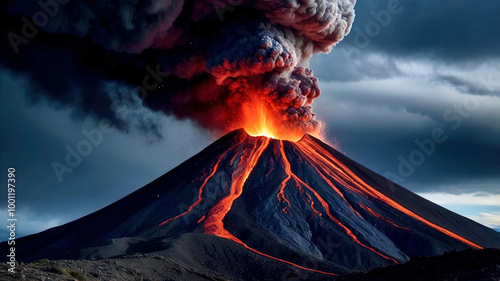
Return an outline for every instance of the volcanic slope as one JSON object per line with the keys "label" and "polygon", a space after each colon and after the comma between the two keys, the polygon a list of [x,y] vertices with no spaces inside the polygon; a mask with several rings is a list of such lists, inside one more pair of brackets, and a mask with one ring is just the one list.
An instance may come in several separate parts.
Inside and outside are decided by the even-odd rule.
{"label": "volcanic slope", "polygon": [[[413,256],[438,255],[448,251],[500,247],[500,234],[475,222],[443,208],[405,189],[349,159],[316,138],[306,135],[297,143],[262,137],[251,137],[243,130],[236,130],[226,135],[176,168],[128,196],[98,211],[72,222],[17,240],[16,256],[19,261],[31,261],[44,258],[55,259],[95,259],[155,253],[171,257],[193,267],[237,269],[247,273],[253,267],[278,268],[325,275],[337,275],[406,262]],[[8,245],[3,243],[0,247],[6,253]],[[249,264],[242,267],[235,264]]]}

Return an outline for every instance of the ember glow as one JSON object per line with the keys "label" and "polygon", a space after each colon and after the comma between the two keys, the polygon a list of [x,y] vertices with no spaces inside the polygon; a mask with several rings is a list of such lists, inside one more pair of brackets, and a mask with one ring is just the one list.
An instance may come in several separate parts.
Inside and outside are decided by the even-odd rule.
{"label": "ember glow", "polygon": [[[303,127],[297,126],[294,124],[283,122],[283,113],[279,113],[279,109],[272,108],[272,104],[266,103],[262,98],[253,96],[249,102],[242,103],[241,110],[242,112],[240,122],[242,128],[251,136],[261,136],[281,140],[287,140],[295,142],[300,140],[306,132]],[[307,132],[316,136],[319,136],[323,125],[319,122],[316,126],[309,128]]]}
{"label": "ember glow", "polygon": [[262,100],[258,98],[254,98],[252,101],[245,104],[242,109],[242,126],[250,136],[264,136],[269,138],[280,139],[283,137],[280,133],[278,126],[276,123],[275,116],[271,109]]}

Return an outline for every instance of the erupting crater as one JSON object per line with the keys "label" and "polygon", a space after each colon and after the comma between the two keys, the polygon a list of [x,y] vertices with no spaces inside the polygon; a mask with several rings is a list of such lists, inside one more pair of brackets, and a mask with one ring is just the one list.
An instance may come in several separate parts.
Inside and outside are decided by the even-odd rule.
{"label": "erupting crater", "polygon": [[[290,117],[282,112],[285,109],[274,108],[274,103],[268,103],[263,99],[255,96],[255,94],[249,94],[248,97],[249,101],[245,102],[241,105],[241,113],[239,119],[235,121],[236,126],[240,126],[249,135],[255,137],[261,136],[279,140],[287,140],[293,142],[298,142],[304,135],[308,134],[320,137],[323,124],[318,122],[313,126],[311,126],[306,123],[299,125],[295,121],[301,117],[293,115]],[[294,120],[282,120],[285,118],[291,118]]]}

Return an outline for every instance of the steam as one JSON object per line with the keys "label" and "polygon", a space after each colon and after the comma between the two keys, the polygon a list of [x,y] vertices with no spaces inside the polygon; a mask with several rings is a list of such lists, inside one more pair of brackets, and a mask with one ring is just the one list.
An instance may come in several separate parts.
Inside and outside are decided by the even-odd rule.
{"label": "steam", "polygon": [[[184,0],[142,1],[134,0],[112,1],[73,1],[63,5],[53,0],[58,9],[32,42],[18,44],[19,54],[13,57],[6,54],[11,51],[2,47],[1,64],[5,67],[24,73],[43,89],[36,93],[81,112],[116,119],[116,115],[110,110],[114,95],[102,93],[109,89],[108,81],[126,87],[143,86],[148,64],[161,79],[151,79],[148,84],[159,84],[139,93],[145,106],[153,110],[194,120],[201,126],[222,134],[238,127],[237,120],[242,108],[256,97],[268,103],[276,118],[286,126],[308,133],[319,127],[311,106],[320,93],[317,79],[307,67],[311,56],[317,52],[329,52],[350,30],[354,17],[355,0],[262,0],[258,1],[236,0]],[[7,10],[13,15],[24,15],[29,18],[42,8],[26,0],[15,0],[10,2]],[[56,73],[70,75],[71,82],[47,78],[45,73],[55,68],[59,61],[63,63]],[[14,23],[10,31],[20,33],[22,22],[18,16],[7,19]],[[38,58],[39,68],[26,62]],[[65,55],[57,60],[57,51]],[[144,128],[157,128],[145,123]],[[86,50],[81,50],[82,43]]]}

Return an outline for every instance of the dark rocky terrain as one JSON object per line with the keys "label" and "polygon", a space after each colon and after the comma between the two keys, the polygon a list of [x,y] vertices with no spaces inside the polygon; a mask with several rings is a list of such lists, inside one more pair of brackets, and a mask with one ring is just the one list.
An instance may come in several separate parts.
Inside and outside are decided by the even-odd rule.
{"label": "dark rocky terrain", "polygon": [[[76,261],[55,261],[62,266],[88,268],[88,275],[93,264],[104,267],[109,259],[121,265],[109,267],[109,272],[133,272],[129,277],[156,280],[193,280],[204,277],[234,280],[278,280],[295,277],[305,280],[318,280],[407,262],[414,256],[436,256],[446,252],[463,250],[500,247],[500,233],[443,208],[395,184],[351,160],[324,143],[308,135],[298,142],[292,142],[249,136],[243,129],[228,134],[173,170],[126,197],[96,212],[77,220],[16,241],[16,258],[23,263],[43,259]],[[0,247],[1,252],[7,252],[7,246],[4,242]],[[31,262],[30,267],[42,266]]]}
{"label": "dark rocky terrain", "polygon": [[339,281],[368,281],[391,280],[422,281],[432,280],[453,281],[496,281],[500,280],[500,249],[469,250],[471,249],[458,252],[451,252],[438,256],[433,257],[429,256],[416,257],[412,258],[409,262],[404,264],[375,269],[369,272],[346,276],[336,279]]}
{"label": "dark rocky terrain", "polygon": [[337,277],[327,277],[321,274],[299,273],[290,268],[284,275],[280,276],[278,272],[269,270],[271,265],[262,265],[261,270],[250,275],[242,268],[231,270],[224,269],[208,271],[204,267],[196,268],[181,262],[175,258],[158,255],[141,255],[129,256],[116,259],[92,260],[40,260],[19,266],[19,272],[14,276],[6,272],[6,267],[4,263],[0,268],[1,280],[77,280],[100,281],[114,280],[118,281],[175,280],[183,281],[230,280],[319,280],[352,281],[376,281],[385,280],[426,281],[500,281],[500,249],[486,249],[484,250],[468,250],[446,253],[440,256],[431,257],[427,256],[412,258],[408,263],[380,268],[367,272]]}

